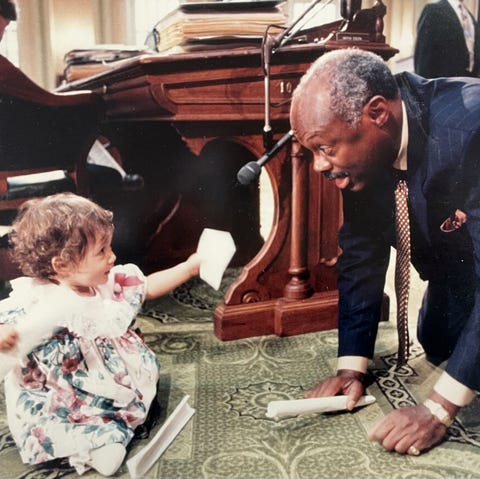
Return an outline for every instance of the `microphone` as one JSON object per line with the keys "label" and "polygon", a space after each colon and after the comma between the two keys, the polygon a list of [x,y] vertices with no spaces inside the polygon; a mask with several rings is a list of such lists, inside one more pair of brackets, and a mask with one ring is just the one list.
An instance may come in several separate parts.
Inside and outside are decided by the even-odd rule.
{"label": "microphone", "polygon": [[291,130],[281,138],[269,151],[264,153],[258,160],[249,162],[240,169],[237,174],[237,179],[239,183],[243,185],[247,185],[257,178],[260,174],[262,166],[268,162],[294,135],[293,131]]}
{"label": "microphone", "polygon": [[350,22],[362,7],[362,0],[342,0],[340,8],[341,10],[341,16],[346,20]]}

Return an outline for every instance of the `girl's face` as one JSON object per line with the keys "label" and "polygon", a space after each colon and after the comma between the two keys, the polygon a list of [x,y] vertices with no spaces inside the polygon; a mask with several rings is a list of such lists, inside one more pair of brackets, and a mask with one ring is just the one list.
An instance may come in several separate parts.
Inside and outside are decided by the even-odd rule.
{"label": "girl's face", "polygon": [[61,280],[79,294],[90,295],[94,294],[93,288],[98,285],[103,284],[107,282],[109,273],[115,262],[116,257],[111,248],[112,232],[105,237],[97,235],[96,239],[88,245],[84,258],[76,265],[72,267],[69,271]]}

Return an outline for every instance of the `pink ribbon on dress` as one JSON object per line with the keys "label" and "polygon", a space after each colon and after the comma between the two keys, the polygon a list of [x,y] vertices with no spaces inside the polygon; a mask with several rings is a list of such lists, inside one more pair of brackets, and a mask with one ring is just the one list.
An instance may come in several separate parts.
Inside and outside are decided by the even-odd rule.
{"label": "pink ribbon on dress", "polygon": [[114,278],[114,287],[113,289],[114,299],[119,301],[124,299],[124,291],[123,293],[125,287],[137,286],[143,283],[137,276],[128,276],[124,273],[115,273]]}

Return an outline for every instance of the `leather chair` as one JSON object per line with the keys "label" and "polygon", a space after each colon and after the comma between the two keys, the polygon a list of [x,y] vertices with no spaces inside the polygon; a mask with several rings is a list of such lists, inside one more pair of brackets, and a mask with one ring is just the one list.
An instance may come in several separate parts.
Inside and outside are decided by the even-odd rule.
{"label": "leather chair", "polygon": [[99,125],[104,113],[104,106],[101,97],[89,91],[83,91],[72,93],[51,93],[36,84],[4,57],[0,55],[0,226],[0,233],[4,233],[0,240],[0,282],[11,279],[19,274],[8,256],[8,234],[9,226],[16,213],[17,208],[26,200],[35,197],[44,196],[63,191],[71,191],[88,197],[89,192],[87,168],[88,153],[99,133]]}

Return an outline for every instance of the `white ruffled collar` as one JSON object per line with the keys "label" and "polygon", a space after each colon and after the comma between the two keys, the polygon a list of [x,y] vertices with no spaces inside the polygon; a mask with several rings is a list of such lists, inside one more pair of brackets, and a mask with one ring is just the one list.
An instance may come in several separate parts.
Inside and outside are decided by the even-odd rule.
{"label": "white ruffled collar", "polygon": [[64,284],[59,285],[27,277],[20,277],[11,281],[12,291],[9,298],[17,307],[21,307],[27,315],[32,315],[30,323],[32,327],[32,334],[35,334],[35,316],[51,318],[52,326],[65,327],[79,336],[91,339],[98,337],[119,337],[123,335],[134,320],[137,312],[126,300],[113,299],[113,281],[96,289],[96,296],[80,296]]}

